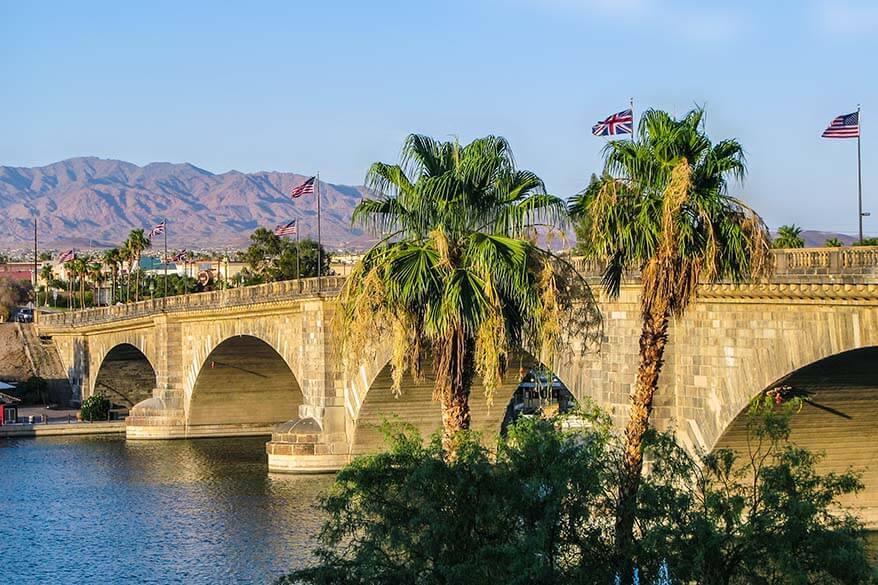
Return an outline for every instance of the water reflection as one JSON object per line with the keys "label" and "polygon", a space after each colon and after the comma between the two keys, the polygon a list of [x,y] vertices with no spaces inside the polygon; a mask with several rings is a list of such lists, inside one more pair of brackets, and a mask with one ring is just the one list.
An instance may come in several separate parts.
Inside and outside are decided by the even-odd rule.
{"label": "water reflection", "polygon": [[20,583],[260,583],[307,562],[321,521],[313,508],[318,493],[329,485],[330,476],[275,477],[267,474],[263,438],[157,442],[127,442],[114,436],[0,441],[0,515],[0,549],[7,568],[2,579]]}

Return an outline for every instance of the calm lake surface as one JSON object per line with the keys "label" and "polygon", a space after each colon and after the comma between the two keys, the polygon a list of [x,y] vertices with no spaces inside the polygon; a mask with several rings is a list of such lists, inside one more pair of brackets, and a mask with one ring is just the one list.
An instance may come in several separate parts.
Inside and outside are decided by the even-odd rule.
{"label": "calm lake surface", "polygon": [[332,476],[269,476],[263,438],[128,442],[117,436],[28,439],[0,439],[0,583],[265,583],[308,562],[321,521],[314,507],[317,495],[331,484]]}

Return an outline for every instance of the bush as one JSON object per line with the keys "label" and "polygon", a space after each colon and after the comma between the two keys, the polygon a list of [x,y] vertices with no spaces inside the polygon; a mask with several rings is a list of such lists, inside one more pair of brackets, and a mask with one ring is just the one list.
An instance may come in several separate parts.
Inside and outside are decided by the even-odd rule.
{"label": "bush", "polygon": [[24,394],[27,400],[32,403],[40,403],[44,405],[47,403],[49,386],[46,380],[38,376],[32,376],[27,379],[23,385]]}
{"label": "bush", "polygon": [[[622,446],[605,415],[593,410],[546,420],[524,418],[514,425],[491,453],[471,434],[462,436],[455,460],[447,461],[438,436],[425,446],[412,427],[385,426],[390,448],[386,453],[359,458],[342,470],[319,504],[328,517],[320,534],[316,565],[279,579],[277,584],[385,584],[578,583],[607,585],[615,582],[614,526]],[[652,471],[644,480],[637,512],[637,537],[630,555],[642,583],[751,584],[864,584],[874,582],[867,562],[863,526],[838,506],[838,496],[862,488],[855,473],[818,475],[814,468],[817,457],[788,443],[790,411],[771,410],[754,414],[750,431],[764,439],[765,449],[742,462],[725,450],[697,460],[688,455],[667,435],[651,434],[647,450]],[[751,463],[758,472],[755,483],[748,471]]]}
{"label": "bush", "polygon": [[107,420],[111,404],[109,399],[101,393],[97,393],[85,399],[82,403],[80,413],[82,420],[89,421],[103,421]]}

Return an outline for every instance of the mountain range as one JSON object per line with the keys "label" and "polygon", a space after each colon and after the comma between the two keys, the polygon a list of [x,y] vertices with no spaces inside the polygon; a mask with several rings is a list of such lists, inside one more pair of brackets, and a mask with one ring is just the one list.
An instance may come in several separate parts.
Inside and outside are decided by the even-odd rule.
{"label": "mountain range", "polygon": [[[81,157],[33,168],[0,166],[0,248],[27,248],[33,244],[33,212],[38,214],[38,232],[41,247],[106,247],[120,244],[134,228],[150,229],[164,218],[168,221],[168,245],[173,248],[238,247],[246,244],[251,233],[258,227],[272,228],[282,222],[300,219],[300,237],[317,236],[317,198],[310,193],[294,200],[289,195],[290,189],[309,178],[301,174],[272,171],[245,173],[234,171],[216,174],[189,164],[153,163],[141,166],[127,162],[89,157]],[[372,238],[350,226],[351,211],[367,192],[365,187],[321,182],[321,228],[324,244],[331,248],[365,246]]]}
{"label": "mountain range", "polygon": [[[0,248],[28,249],[33,243],[33,212],[37,211],[40,247],[86,248],[109,247],[121,243],[133,228],[149,229],[164,218],[168,220],[168,243],[172,249],[238,247],[246,245],[250,234],[258,227],[272,228],[282,222],[300,219],[300,237],[317,236],[316,197],[310,193],[294,200],[289,195],[290,189],[309,178],[300,174],[274,171],[212,173],[191,164],[153,163],[142,166],[118,160],[78,157],[40,167],[0,166]],[[374,239],[351,226],[350,219],[354,207],[368,193],[365,187],[320,182],[323,243],[331,249],[343,248],[362,249]],[[827,239],[835,237],[849,245],[855,238],[843,234],[806,230],[802,234],[807,246],[821,246]]]}

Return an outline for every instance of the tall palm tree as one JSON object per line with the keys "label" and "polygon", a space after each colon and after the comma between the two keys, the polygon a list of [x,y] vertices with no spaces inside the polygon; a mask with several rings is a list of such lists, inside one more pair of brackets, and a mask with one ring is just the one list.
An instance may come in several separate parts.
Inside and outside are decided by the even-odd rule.
{"label": "tall palm tree", "polygon": [[105,276],[103,272],[103,267],[100,261],[89,262],[86,268],[88,276],[92,282],[94,294],[93,295],[93,306],[98,306],[101,286],[105,280]]}
{"label": "tall palm tree", "polygon": [[43,280],[45,284],[45,306],[49,306],[49,288],[51,287],[54,280],[54,273],[53,268],[51,264],[44,264],[40,270],[40,276]]}
{"label": "tall palm tree", "polygon": [[131,282],[130,284],[134,255],[129,240],[126,240],[119,249],[120,253],[120,259],[122,263],[126,268],[126,276],[125,280],[126,288],[126,303],[130,302]]}
{"label": "tall palm tree", "polygon": [[[572,329],[571,286],[578,283],[580,292],[588,289],[564,263],[528,239],[537,224],[557,225],[566,212],[561,200],[545,193],[542,181],[533,172],[516,169],[508,143],[502,138],[490,136],[462,146],[454,142],[439,142],[425,136],[411,135],[405,141],[400,165],[374,163],[366,178],[377,198],[363,200],[354,210],[352,222],[371,230],[382,239],[363,256],[346,283],[340,298],[340,328],[344,337],[345,354],[359,358],[378,332],[387,331],[393,338],[392,376],[394,390],[398,393],[405,370],[420,379],[422,362],[430,351],[435,372],[434,398],[441,403],[444,445],[449,456],[453,456],[455,433],[470,426],[469,396],[475,374],[482,378],[489,401],[505,372],[509,352],[523,346],[532,350],[543,363],[551,365],[553,353],[563,333]],[[586,326],[594,324],[593,311],[579,322]]]}
{"label": "tall palm tree", "polygon": [[805,244],[804,239],[801,237],[802,229],[794,224],[789,225],[784,225],[779,227],[777,237],[772,240],[772,247],[777,248],[803,248]]}
{"label": "tall palm tree", "polygon": [[141,270],[140,269],[140,263],[143,251],[151,246],[151,241],[145,234],[144,229],[137,228],[131,231],[128,238],[127,244],[131,251],[133,258],[134,265],[136,269],[135,282],[135,302],[139,301],[140,283]]}
{"label": "tall palm tree", "polygon": [[727,194],[730,179],[742,180],[746,172],[742,148],[736,140],[725,140],[713,145],[700,128],[703,112],[697,108],[678,120],[661,111],[651,110],[643,114],[635,140],[609,142],[604,150],[605,168],[599,183],[571,200],[570,209],[573,218],[585,218],[588,228],[583,248],[588,256],[607,264],[602,278],[605,289],[612,297],[619,294],[623,272],[639,271],[642,277],[639,367],[625,436],[626,445],[616,524],[616,545],[623,576],[632,574],[625,565],[633,536],[634,516],[643,463],[643,439],[648,427],[668,334],[669,319],[684,314],[700,282],[721,279],[740,281],[764,274],[768,269],[769,234],[761,218],[741,201]]}
{"label": "tall palm tree", "polygon": [[837,238],[833,237],[825,240],[824,245],[826,247],[843,247],[844,243]]}
{"label": "tall palm tree", "polygon": [[85,304],[84,298],[85,292],[85,279],[87,272],[87,263],[88,259],[84,257],[76,257],[70,261],[70,270],[77,280],[77,286],[79,290],[80,309],[85,309]]}
{"label": "tall palm tree", "polygon": [[119,248],[115,247],[105,251],[103,257],[104,264],[110,269],[111,275],[111,281],[112,291],[110,299],[110,304],[114,304],[116,301],[117,287],[117,274],[122,261],[121,253]]}

